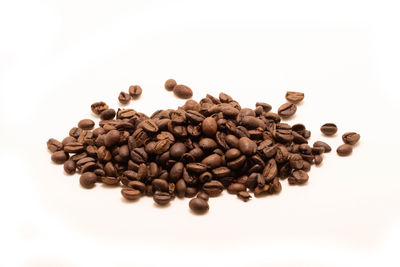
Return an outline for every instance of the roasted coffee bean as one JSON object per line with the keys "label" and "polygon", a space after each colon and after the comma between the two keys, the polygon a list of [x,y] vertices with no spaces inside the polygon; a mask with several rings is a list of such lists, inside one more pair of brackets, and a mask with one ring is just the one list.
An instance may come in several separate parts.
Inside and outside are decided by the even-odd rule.
{"label": "roasted coffee bean", "polygon": [[264,112],[266,113],[271,111],[272,110],[272,106],[266,103],[262,102],[257,102],[255,106],[257,107],[261,106]]}
{"label": "roasted coffee bean", "polygon": [[286,103],[282,105],[281,105],[278,110],[278,114],[282,117],[284,118],[288,118],[292,116],[296,113],[297,108],[295,104],[290,103]]}
{"label": "roasted coffee bean", "polygon": [[197,194],[197,198],[204,199],[202,200],[208,201],[209,199],[209,195],[206,193],[202,191]]}
{"label": "roasted coffee bean", "polygon": [[175,182],[179,179],[181,178],[184,167],[183,163],[181,162],[176,162],[171,169],[169,173],[169,178],[171,182]]}
{"label": "roasted coffee bean", "polygon": [[107,109],[105,110],[100,113],[100,118],[103,120],[111,120],[115,117],[116,113],[114,109]]}
{"label": "roasted coffee bean", "polygon": [[298,154],[292,154],[289,159],[290,165],[293,169],[302,169],[303,167],[303,158]]}
{"label": "roasted coffee bean", "polygon": [[304,93],[298,92],[288,91],[285,96],[288,101],[293,103],[296,104],[300,102],[304,99]]}
{"label": "roasted coffee bean", "polygon": [[185,181],[183,179],[179,179],[176,183],[175,189],[176,191],[176,193],[179,198],[183,198],[185,196],[186,188],[187,188],[186,185]]}
{"label": "roasted coffee bean", "polygon": [[51,159],[54,163],[58,164],[62,164],[67,161],[67,160],[69,157],[69,155],[63,151],[57,151],[52,154]]}
{"label": "roasted coffee bean", "polygon": [[231,148],[233,149],[230,149],[225,152],[225,156],[226,160],[229,160],[230,161],[235,159],[238,158],[241,154],[240,150],[235,148]]}
{"label": "roasted coffee bean", "polygon": [[82,132],[83,131],[82,129],[77,127],[74,127],[69,131],[69,135],[75,138],[78,138]]}
{"label": "roasted coffee bean", "polygon": [[297,132],[299,134],[303,134],[306,130],[305,126],[302,124],[296,124],[291,127],[292,131]]}
{"label": "roasted coffee bean", "polygon": [[73,160],[69,159],[70,160],[65,161],[64,165],[64,169],[66,173],[71,175],[75,173],[76,169],[76,164]]}
{"label": "roasted coffee bean", "polygon": [[265,195],[270,194],[270,185],[265,184],[264,186],[259,187],[259,186],[254,189],[254,195],[255,197],[259,197]]}
{"label": "roasted coffee bean", "polygon": [[215,180],[211,180],[213,181],[208,182],[203,185],[203,191],[209,195],[211,197],[215,197],[219,195],[220,195],[224,188],[223,184],[220,182]]}
{"label": "roasted coffee bean", "polygon": [[246,202],[250,200],[251,199],[251,195],[246,191],[241,191],[237,193],[237,197],[243,201]]}
{"label": "roasted coffee bean", "polygon": [[124,105],[129,103],[131,99],[131,97],[128,93],[124,92],[121,91],[118,97],[119,102],[122,104],[124,104]]}
{"label": "roasted coffee bean", "polygon": [[227,163],[227,165],[230,169],[237,170],[242,167],[245,164],[246,160],[246,156],[244,155],[242,155],[236,159],[231,161]]}
{"label": "roasted coffee bean", "polygon": [[338,130],[336,125],[332,123],[327,123],[323,125],[322,125],[320,129],[322,133],[328,136],[330,136],[334,135],[337,131]]}
{"label": "roasted coffee bean", "polygon": [[307,161],[303,160],[303,166],[302,170],[306,172],[310,171],[311,167],[311,164]]}
{"label": "roasted coffee bean", "polygon": [[120,178],[118,177],[113,177],[103,176],[102,178],[101,176],[101,180],[104,184],[111,185],[118,185],[120,181]]}
{"label": "roasted coffee bean", "polygon": [[144,193],[146,189],[146,185],[143,183],[139,181],[129,181],[127,185],[129,187],[133,189],[139,190],[142,193]]}
{"label": "roasted coffee bean", "polygon": [[158,131],[159,130],[157,125],[154,120],[150,119],[148,119],[144,121],[138,125],[146,131],[150,133],[154,133]]}
{"label": "roasted coffee bean", "polygon": [[297,170],[292,173],[292,175],[288,179],[289,184],[303,184],[307,182],[309,178],[308,174],[305,171],[301,170]]}
{"label": "roasted coffee bean", "polygon": [[208,211],[209,210],[209,206],[207,202],[203,199],[199,198],[194,198],[190,200],[189,205],[190,209],[194,212],[198,214],[202,214]]}
{"label": "roasted coffee bean", "polygon": [[131,97],[135,99],[141,96],[142,92],[142,88],[138,85],[133,85],[129,87],[129,93]]}
{"label": "roasted coffee bean", "polygon": [[278,168],[275,159],[271,158],[267,163],[264,168],[262,174],[266,182],[272,181],[277,175],[278,173]]}
{"label": "roasted coffee bean", "polygon": [[305,130],[303,134],[302,134],[305,139],[306,139],[310,138],[311,134],[312,133],[308,130]]}
{"label": "roasted coffee bean", "polygon": [[175,85],[173,89],[174,94],[179,98],[187,99],[192,97],[193,95],[193,93],[191,89],[187,86],[178,84],[179,85]]}
{"label": "roasted coffee bean", "polygon": [[323,160],[323,157],[320,155],[315,155],[314,160],[315,165],[317,165],[317,166],[321,164]]}
{"label": "roasted coffee bean", "polygon": [[216,120],[212,117],[208,117],[204,119],[202,123],[202,132],[207,136],[213,136],[216,134],[217,130],[217,124]]}
{"label": "roasted coffee bean", "polygon": [[52,138],[47,141],[47,147],[49,150],[49,151],[53,153],[57,151],[62,150],[63,146],[63,144],[57,140],[53,138]]}
{"label": "roasted coffee bean", "polygon": [[323,147],[324,149],[324,153],[327,153],[331,151],[331,147],[326,143],[322,141],[316,141],[315,143],[314,141],[313,147]]}
{"label": "roasted coffee bean", "polygon": [[251,155],[255,153],[257,149],[257,146],[255,142],[247,137],[241,137],[239,140],[239,149],[243,154],[247,155]]}
{"label": "roasted coffee bean", "polygon": [[136,200],[140,198],[141,196],[141,191],[137,190],[138,189],[128,188],[123,188],[121,191],[122,196],[126,199],[129,200]]}
{"label": "roasted coffee bean", "polygon": [[323,147],[312,147],[312,154],[315,155],[320,155],[324,153],[325,152],[325,148]]}
{"label": "roasted coffee bean", "polygon": [[270,185],[270,193],[280,193],[282,189],[281,183],[280,182],[278,178],[274,178],[274,179]]}
{"label": "roasted coffee bean", "polygon": [[213,139],[209,138],[203,138],[199,141],[198,145],[199,143],[200,148],[204,150],[205,151],[211,151],[217,148],[218,145],[217,144]]}
{"label": "roasted coffee bean", "polygon": [[167,205],[171,200],[171,195],[167,192],[156,191],[153,196],[153,200],[159,205]]}
{"label": "roasted coffee bean", "polygon": [[222,165],[223,161],[221,156],[217,154],[211,154],[202,160],[201,163],[208,166],[208,168],[209,168],[213,169],[218,167]]}
{"label": "roasted coffee bean", "polygon": [[219,167],[212,170],[213,177],[219,178],[229,176],[231,174],[231,170],[227,167],[223,166],[221,167]]}
{"label": "roasted coffee bean", "polygon": [[167,181],[160,179],[154,179],[152,182],[153,187],[156,191],[167,192],[168,192],[169,188],[169,185]]}
{"label": "roasted coffee bean", "polygon": [[[77,140],[77,139],[71,136],[69,136],[65,137],[62,141],[62,144],[63,146],[73,142],[76,142]],[[60,150],[59,148],[58,150]]]}
{"label": "roasted coffee bean", "polygon": [[344,145],[340,145],[337,149],[337,154],[340,156],[347,156],[351,154],[353,149],[353,147],[351,145],[347,144],[342,144]]}
{"label": "roasted coffee bean", "polygon": [[343,134],[342,138],[344,143],[347,144],[354,145],[359,141],[360,137],[360,135],[354,132],[348,132],[344,134]]}
{"label": "roasted coffee bean", "polygon": [[96,115],[100,115],[104,110],[108,109],[108,105],[105,103],[101,101],[100,102],[96,102],[91,105],[91,108],[92,112],[96,114]]}
{"label": "roasted coffee bean", "polygon": [[167,91],[172,91],[177,84],[177,82],[173,79],[169,79],[165,82],[164,86]]}
{"label": "roasted coffee bean", "polygon": [[110,130],[104,137],[104,143],[106,147],[110,147],[118,144],[120,140],[120,132],[117,130]]}
{"label": "roasted coffee bean", "polygon": [[244,184],[238,183],[234,183],[230,185],[229,185],[227,189],[228,193],[233,194],[237,194],[242,191],[245,191],[246,190],[246,186]]}
{"label": "roasted coffee bean", "polygon": [[186,169],[191,172],[195,173],[200,174],[206,171],[207,171],[208,166],[204,164],[200,163],[189,163],[187,164],[186,165]]}
{"label": "roasted coffee bean", "polygon": [[164,152],[168,151],[168,150],[170,146],[170,141],[165,139],[163,140],[161,140],[155,143],[154,148],[154,153],[159,155],[164,153]]}
{"label": "roasted coffee bean", "polygon": [[89,189],[93,187],[94,187],[95,184],[97,180],[97,175],[92,172],[84,172],[80,177],[80,183],[82,187]]}
{"label": "roasted coffee bean", "polygon": [[95,124],[93,120],[88,119],[84,119],[80,121],[79,120],[78,127],[84,130],[89,130],[93,129],[93,128]]}

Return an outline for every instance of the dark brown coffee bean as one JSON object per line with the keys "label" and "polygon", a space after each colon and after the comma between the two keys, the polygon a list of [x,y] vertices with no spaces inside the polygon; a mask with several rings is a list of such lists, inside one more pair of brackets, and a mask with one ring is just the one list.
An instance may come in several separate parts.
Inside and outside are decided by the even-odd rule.
{"label": "dark brown coffee bean", "polygon": [[325,152],[325,148],[323,147],[312,147],[312,154],[315,155],[320,155],[324,153]]}
{"label": "dark brown coffee bean", "polygon": [[77,140],[77,139],[71,136],[69,136],[65,137],[62,141],[62,144],[63,146],[73,142],[76,142]]}
{"label": "dark brown coffee bean", "polygon": [[213,139],[209,138],[203,138],[199,141],[199,145],[202,150],[207,151],[211,151],[217,148],[218,145],[217,144]]}
{"label": "dark brown coffee bean", "polygon": [[91,105],[91,108],[92,112],[96,114],[96,115],[100,115],[103,111],[109,108],[107,104],[103,102],[99,101],[101,102],[96,102]]}
{"label": "dark brown coffee bean", "polygon": [[135,99],[141,96],[142,92],[142,88],[138,85],[133,85],[129,87],[129,93],[131,97]]}
{"label": "dark brown coffee bean", "polygon": [[245,163],[246,161],[246,157],[245,155],[241,155],[241,156],[234,160],[227,163],[227,165],[230,169],[237,170],[242,167]]}
{"label": "dark brown coffee bean", "polygon": [[101,180],[104,184],[111,185],[118,185],[120,181],[120,178],[118,177],[113,177],[103,176],[102,178],[101,176]]}
{"label": "dark brown coffee bean", "polygon": [[231,174],[231,170],[227,167],[223,166],[224,167],[219,167],[212,170],[213,177],[219,178],[229,176]]}
{"label": "dark brown coffee bean", "polygon": [[164,86],[167,91],[172,91],[177,84],[177,82],[173,79],[169,79],[165,82]]}
{"label": "dark brown coffee bean", "polygon": [[267,163],[264,168],[262,174],[262,175],[267,183],[268,182],[272,181],[277,175],[278,173],[278,168],[276,162],[272,157]]}
{"label": "dark brown coffee bean", "polygon": [[128,188],[123,188],[121,191],[122,196],[126,199],[129,200],[136,200],[140,198],[141,196],[141,191],[137,190],[138,189]]}
{"label": "dark brown coffee bean", "polygon": [[296,104],[300,102],[304,99],[304,93],[298,92],[288,91],[285,96],[288,101],[293,103]]}
{"label": "dark brown coffee bean", "polygon": [[309,139],[311,136],[311,132],[309,130],[305,130],[303,134],[302,134],[305,139]]}
{"label": "dark brown coffee bean", "polygon": [[53,138],[52,138],[47,141],[47,147],[49,150],[49,151],[53,153],[57,151],[62,150],[63,146],[63,144],[57,140]]}
{"label": "dark brown coffee bean", "polygon": [[331,151],[331,147],[326,143],[322,141],[316,141],[315,143],[314,141],[313,147],[323,147],[324,149],[324,153],[327,153]]}
{"label": "dark brown coffee bean", "polygon": [[295,104],[290,103],[286,103],[282,105],[281,105],[278,110],[278,114],[282,117],[284,118],[288,118],[292,116],[296,113],[297,108]]}
{"label": "dark brown coffee bean", "polygon": [[244,184],[238,183],[234,183],[230,185],[229,185],[227,189],[228,193],[233,194],[237,194],[242,191],[245,191],[246,190],[246,186]]}
{"label": "dark brown coffee bean", "polygon": [[303,166],[302,170],[306,172],[310,171],[311,167],[311,164],[307,161],[303,160]]}
{"label": "dark brown coffee bean", "polygon": [[69,131],[69,135],[75,138],[78,138],[82,132],[83,131],[82,129],[77,127],[74,127]]}
{"label": "dark brown coffee bean", "polygon": [[289,153],[286,147],[281,145],[279,145],[275,148],[277,149],[276,151],[275,158],[276,162],[280,164],[283,163],[288,160],[289,156]]}
{"label": "dark brown coffee bean", "polygon": [[340,156],[347,156],[351,154],[353,149],[351,145],[347,144],[342,144],[344,145],[340,145],[337,149],[337,154]]}
{"label": "dark brown coffee bean", "polygon": [[251,195],[246,191],[241,191],[237,193],[237,197],[243,201],[246,202],[250,200],[251,199]]}
{"label": "dark brown coffee bean", "polygon": [[175,182],[179,179],[181,178],[184,167],[183,163],[181,162],[176,162],[171,169],[169,173],[169,178],[171,182]]}
{"label": "dark brown coffee bean", "polygon": [[259,197],[265,195],[270,194],[270,185],[264,184],[266,185],[260,186],[262,187],[257,186],[254,190],[254,195],[255,197]]}
{"label": "dark brown coffee bean", "polygon": [[289,159],[290,165],[292,168],[297,169],[302,169],[303,167],[303,158],[298,154],[292,154]]}
{"label": "dark brown coffee bean", "polygon": [[185,196],[186,188],[187,188],[186,185],[185,181],[183,179],[179,179],[176,183],[175,189],[176,191],[176,193],[179,198],[183,198]]}
{"label": "dark brown coffee bean", "polygon": [[201,163],[208,166],[208,168],[209,168],[213,169],[218,167],[222,165],[222,157],[220,155],[216,154],[211,154],[211,155],[205,158],[201,161]]}
{"label": "dark brown coffee bean", "polygon": [[202,191],[197,194],[197,198],[204,199],[202,200],[208,201],[209,199],[209,195],[206,193]]}
{"label": "dark brown coffee bean", "polygon": [[186,169],[191,172],[195,173],[200,174],[206,171],[207,171],[207,165],[200,163],[190,163],[186,164]]}
{"label": "dark brown coffee bean", "polygon": [[104,167],[104,170],[107,176],[116,177],[117,177],[117,170],[113,164],[112,162],[107,162]]}
{"label": "dark brown coffee bean", "polygon": [[154,153],[159,155],[164,153],[164,152],[168,151],[168,150],[170,146],[170,141],[165,139],[166,140],[161,140],[155,143],[154,148]]}
{"label": "dark brown coffee bean", "polygon": [[80,121],[79,120],[78,127],[84,130],[89,130],[93,129],[93,128],[95,124],[93,120],[89,119],[84,119]]}
{"label": "dark brown coffee bean", "polygon": [[305,131],[306,129],[304,125],[302,124],[295,124],[291,127],[292,131],[297,132],[297,133],[302,135]]}
{"label": "dark brown coffee bean", "polygon": [[103,120],[111,120],[115,117],[116,113],[114,109],[107,109],[105,110],[100,113],[100,118]]}
{"label": "dark brown coffee bean", "polygon": [[157,125],[154,120],[150,119],[146,119],[148,120],[145,120],[141,123],[140,123],[139,127],[143,128],[144,130],[148,132],[153,133],[157,132],[159,130]]}
{"label": "dark brown coffee bean", "polygon": [[320,129],[322,133],[323,133],[328,136],[330,136],[334,135],[337,131],[338,130],[336,125],[332,123],[327,123],[323,125],[322,125]]}
{"label": "dark brown coffee bean", "polygon": [[231,148],[233,149],[230,149],[225,152],[225,156],[226,160],[229,160],[227,161],[233,160],[239,157],[241,154],[240,150],[235,148]]}
{"label": "dark brown coffee bean", "polygon": [[240,121],[241,122],[239,123],[248,129],[255,129],[259,127],[263,129],[265,128],[265,125],[263,121],[255,117],[251,116],[243,116]]}
{"label": "dark brown coffee bean", "polygon": [[156,191],[153,196],[153,200],[159,205],[167,205],[171,200],[171,196],[168,192],[164,192]]}
{"label": "dark brown coffee bean", "polygon": [[317,166],[321,164],[323,160],[323,157],[320,155],[315,155],[314,160],[315,165],[317,165]]}
{"label": "dark brown coffee bean", "polygon": [[257,102],[256,104],[256,108],[257,107],[261,106],[264,112],[266,113],[271,111],[272,110],[272,106],[266,103],[262,102]]}
{"label": "dark brown coffee bean", "polygon": [[208,211],[209,210],[209,206],[207,202],[203,199],[199,198],[194,198],[190,200],[189,205],[190,209],[194,212],[198,214],[202,214]]}
{"label": "dark brown coffee bean", "polygon": [[217,130],[217,124],[216,120],[212,117],[208,117],[204,119],[202,123],[202,132],[207,136],[213,136],[216,134]]}
{"label": "dark brown coffee bean", "polygon": [[344,143],[352,145],[354,145],[359,141],[360,137],[360,135],[354,132],[348,132],[344,134],[343,134],[342,138]]}
{"label": "dark brown coffee bean", "polygon": [[55,152],[51,155],[51,159],[54,163],[58,164],[62,164],[67,161],[67,160],[69,157],[69,155],[63,151],[57,151]]}
{"label": "dark brown coffee bean", "polygon": [[110,130],[104,137],[104,142],[105,146],[110,147],[118,144],[120,140],[120,132],[117,130]]}
{"label": "dark brown coffee bean", "polygon": [[87,189],[93,188],[97,180],[97,175],[92,172],[84,172],[80,177],[80,182],[81,186]]}
{"label": "dark brown coffee bean", "polygon": [[223,184],[220,182],[215,180],[211,180],[213,181],[208,182],[203,185],[203,191],[209,195],[211,197],[215,197],[219,195],[220,195],[224,188]]}
{"label": "dark brown coffee bean", "polygon": [[187,86],[178,84],[174,86],[173,91],[176,96],[180,98],[187,99],[192,97],[193,95],[193,93],[191,89]]}
{"label": "dark brown coffee bean", "polygon": [[292,173],[292,175],[288,179],[289,184],[303,184],[307,182],[309,178],[308,174],[305,171],[301,170],[297,170]]}
{"label": "dark brown coffee bean", "polygon": [[156,191],[167,192],[168,192],[169,188],[169,185],[167,181],[160,179],[154,179],[152,182],[153,187]]}
{"label": "dark brown coffee bean", "polygon": [[247,137],[241,137],[239,140],[239,149],[243,154],[247,155],[251,155],[255,153],[257,149],[257,146],[255,142]]}
{"label": "dark brown coffee bean", "polygon": [[129,181],[127,185],[128,187],[138,190],[142,193],[144,193],[146,190],[146,185],[143,183],[139,181]]}
{"label": "dark brown coffee bean", "polygon": [[121,91],[118,97],[119,102],[122,104],[124,104],[124,105],[129,103],[131,99],[131,97],[128,93],[124,92]]}
{"label": "dark brown coffee bean", "polygon": [[199,190],[195,187],[189,186],[186,189],[185,193],[185,197],[190,198],[191,198],[195,197],[198,191]]}
{"label": "dark brown coffee bean", "polygon": [[73,160],[69,159],[70,160],[65,161],[64,165],[64,169],[67,174],[71,175],[75,173],[76,169],[76,164]]}

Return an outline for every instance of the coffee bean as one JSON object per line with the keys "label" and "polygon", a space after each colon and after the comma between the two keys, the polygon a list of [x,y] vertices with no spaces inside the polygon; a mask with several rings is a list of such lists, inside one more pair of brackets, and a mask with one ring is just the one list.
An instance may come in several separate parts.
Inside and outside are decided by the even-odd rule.
{"label": "coffee bean", "polygon": [[267,163],[264,168],[262,174],[266,182],[272,181],[277,175],[278,174],[278,170],[277,165],[275,159],[271,158]]}
{"label": "coffee bean", "polygon": [[124,92],[121,91],[118,97],[119,102],[122,104],[124,104],[124,105],[129,103],[131,99],[131,97],[128,93]]}
{"label": "coffee bean", "polygon": [[165,192],[156,191],[153,196],[153,201],[160,205],[166,205],[171,201],[171,197],[169,193]]}
{"label": "coffee bean", "polygon": [[301,170],[297,170],[293,172],[291,177],[288,178],[289,185],[290,184],[303,184],[307,182],[309,178],[308,174],[305,171]]}
{"label": "coffee bean", "polygon": [[63,151],[57,151],[52,154],[51,159],[54,163],[59,164],[63,164],[68,158],[69,157],[68,154]]}
{"label": "coffee bean", "polygon": [[283,117],[284,118],[288,118],[294,115],[295,114],[297,109],[296,105],[295,105],[291,103],[285,103],[279,107],[278,112],[279,116]]}
{"label": "coffee bean", "polygon": [[111,130],[105,135],[104,139],[104,143],[106,147],[110,147],[118,144],[120,140],[120,132],[117,130]]}
{"label": "coffee bean", "polygon": [[146,119],[148,120],[145,120],[141,123],[140,123],[139,127],[144,128],[142,129],[150,133],[154,133],[158,131],[159,130],[157,125],[154,120],[150,119]]}
{"label": "coffee bean", "polygon": [[179,85],[175,85],[173,89],[174,94],[179,98],[187,99],[192,97],[193,95],[193,93],[191,89],[187,86],[178,84]]}
{"label": "coffee bean", "polygon": [[217,154],[211,154],[202,160],[201,163],[208,166],[208,168],[209,168],[213,169],[218,167],[222,165],[223,161],[221,156]]}
{"label": "coffee bean", "polygon": [[272,110],[272,106],[266,103],[262,102],[257,102],[255,106],[258,107],[260,107],[258,106],[262,107],[263,111],[266,113],[271,111]]}
{"label": "coffee bean", "polygon": [[323,125],[322,125],[320,129],[322,133],[323,133],[328,136],[330,136],[334,135],[337,131],[338,130],[336,125],[332,123],[327,123]]}
{"label": "coffee bean", "polygon": [[270,194],[270,185],[264,184],[266,185],[261,186],[261,187],[259,186],[254,189],[254,195],[255,197],[259,197],[265,195]]}
{"label": "coffee bean", "polygon": [[93,120],[88,119],[84,119],[80,121],[79,120],[78,127],[84,130],[89,130],[93,129],[93,128],[95,124]]}
{"label": "coffee bean", "polygon": [[103,111],[109,108],[107,104],[105,102],[99,101],[101,102],[96,102],[91,105],[91,108],[92,112],[96,114],[96,115],[100,115]]}
{"label": "coffee bean", "polygon": [[138,189],[128,188],[123,188],[121,191],[122,196],[126,199],[129,200],[136,200],[140,198],[141,196],[141,191],[137,190]]}
{"label": "coffee bean", "polygon": [[107,109],[103,111],[100,114],[100,118],[103,120],[110,120],[114,118],[116,114],[115,110],[113,109]]}
{"label": "coffee bean", "polygon": [[197,195],[197,198],[204,199],[202,200],[208,201],[209,199],[209,195],[206,193],[202,191],[203,192],[199,192]]}
{"label": "coffee bean", "polygon": [[62,141],[62,144],[63,146],[73,142],[76,142],[77,140],[77,139],[71,136],[69,136],[65,137]]}
{"label": "coffee bean", "polygon": [[229,185],[227,189],[228,193],[233,194],[237,194],[242,191],[245,191],[246,190],[246,186],[244,184],[238,183],[234,183],[230,185]]}
{"label": "coffee bean", "polygon": [[209,210],[209,206],[207,202],[203,199],[199,198],[194,198],[190,200],[189,205],[190,209],[194,212],[200,214],[202,214],[208,211]]}
{"label": "coffee bean", "polygon": [[216,120],[212,117],[208,117],[204,119],[202,123],[202,132],[207,136],[213,136],[216,134],[217,130],[217,124]]}
{"label": "coffee bean", "polygon": [[344,143],[347,144],[354,145],[359,141],[360,137],[360,135],[354,132],[348,132],[344,134],[343,134],[342,138]]}
{"label": "coffee bean", "polygon": [[303,160],[301,156],[302,155],[297,154],[293,154],[290,156],[289,163],[290,161],[290,166],[294,169],[302,169],[303,167]]}
{"label": "coffee bean", "polygon": [[186,146],[182,143],[180,142],[176,142],[178,143],[173,144],[170,148],[169,152],[171,157],[176,159],[180,159],[187,151],[187,150]]}
{"label": "coffee bean", "polygon": [[127,186],[130,188],[138,190],[142,193],[144,193],[146,190],[146,185],[143,183],[139,181],[129,181]]}
{"label": "coffee bean", "polygon": [[293,103],[296,104],[300,102],[304,99],[304,93],[298,92],[288,91],[285,96],[288,101]]}
{"label": "coffee bean", "polygon": [[104,184],[111,185],[118,185],[120,181],[120,178],[118,177],[113,177],[103,176],[102,178],[101,176],[101,180]]}
{"label": "coffee bean", "polygon": [[64,165],[64,169],[66,173],[71,175],[75,173],[76,169],[76,164],[72,159],[68,159],[70,160],[65,161]]}
{"label": "coffee bean", "polygon": [[203,185],[203,191],[206,193],[211,197],[215,197],[219,195],[220,195],[224,188],[223,184],[221,182],[214,180],[209,182],[208,182]]}
{"label": "coffee bean", "polygon": [[211,151],[217,148],[218,145],[217,144],[213,139],[209,138],[203,138],[199,141],[198,145],[199,143],[200,148],[204,150],[205,151]]}
{"label": "coffee bean", "polygon": [[172,91],[177,84],[177,82],[173,79],[169,79],[165,82],[164,86],[167,91]]}
{"label": "coffee bean", "polygon": [[169,186],[167,181],[160,179],[154,179],[152,182],[153,187],[156,191],[167,192],[168,192]]}
{"label": "coffee bean", "polygon": [[251,155],[255,153],[257,149],[257,146],[255,142],[247,137],[241,137],[239,140],[239,149],[243,154],[247,155]]}
{"label": "coffee bean", "polygon": [[129,93],[131,97],[135,99],[141,96],[142,92],[142,88],[138,85],[134,85],[129,87]]}
{"label": "coffee bean", "polygon": [[97,175],[92,172],[84,172],[80,177],[80,182],[81,186],[87,189],[93,188],[97,180]]}
{"label": "coffee bean", "polygon": [[49,151],[53,153],[57,151],[62,150],[63,146],[63,144],[57,140],[53,138],[52,138],[47,141],[47,146],[49,150]]}
{"label": "coffee bean", "polygon": [[321,164],[323,160],[323,157],[320,155],[315,155],[314,160],[315,165],[317,165],[317,166]]}
{"label": "coffee bean", "polygon": [[322,141],[316,141],[315,143],[314,141],[313,147],[323,147],[324,149],[324,153],[327,153],[331,151],[331,147],[326,143]]}
{"label": "coffee bean", "polygon": [[246,191],[241,191],[237,193],[237,197],[245,202],[249,201],[251,199],[251,195]]}
{"label": "coffee bean", "polygon": [[344,145],[340,145],[337,149],[337,154],[340,156],[347,156],[351,154],[353,149],[351,145],[347,144],[342,144]]}

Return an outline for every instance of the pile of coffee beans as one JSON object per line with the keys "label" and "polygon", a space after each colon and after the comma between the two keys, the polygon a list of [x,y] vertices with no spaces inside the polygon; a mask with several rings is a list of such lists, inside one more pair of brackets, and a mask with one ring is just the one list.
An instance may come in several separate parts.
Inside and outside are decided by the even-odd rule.
{"label": "pile of coffee beans", "polygon": [[[304,100],[304,94],[299,92],[287,92],[286,97],[289,102],[280,106],[277,113],[272,112],[271,105],[258,101],[253,108],[244,108],[228,94],[220,93],[218,98],[208,94],[198,102],[191,99],[178,109],[157,110],[150,116],[129,108],[111,109],[104,101],[91,104],[91,111],[100,118],[99,126],[94,129],[96,123],[90,119],[82,119],[61,142],[52,138],[48,140],[47,147],[52,154],[51,158],[54,163],[63,164],[66,174],[80,173],[80,185],[85,188],[92,188],[97,183],[122,187],[121,194],[127,200],[134,201],[145,195],[151,196],[158,205],[165,205],[175,198],[190,198],[189,207],[195,213],[201,214],[209,210],[208,198],[219,196],[224,189],[246,202],[252,198],[251,192],[256,197],[278,193],[282,190],[281,181],[287,178],[290,185],[301,185],[307,183],[309,177],[307,173],[313,164],[318,165],[323,162],[323,154],[331,151],[331,147],[323,141],[315,141],[311,147],[308,143],[311,133],[303,124],[288,125],[280,120],[294,115],[297,109],[296,104]],[[337,153],[342,156],[349,155],[354,144],[360,139],[360,135],[353,132],[343,134],[344,144],[337,149]],[[190,98],[193,92],[189,87],[177,84],[175,80],[171,79],[165,82],[165,88],[181,98]],[[127,104],[132,97],[136,98],[142,94],[141,86],[131,86],[128,93],[121,92],[118,98],[122,104]],[[326,135],[334,135],[338,128],[332,123],[326,123],[320,129]]]}

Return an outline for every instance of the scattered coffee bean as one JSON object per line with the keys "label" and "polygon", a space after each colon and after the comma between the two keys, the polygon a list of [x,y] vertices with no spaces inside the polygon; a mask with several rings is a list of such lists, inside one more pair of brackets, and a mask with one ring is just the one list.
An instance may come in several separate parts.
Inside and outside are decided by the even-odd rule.
{"label": "scattered coffee bean", "polygon": [[87,189],[93,188],[97,180],[97,175],[95,173],[91,172],[84,172],[80,177],[80,182],[81,186]]}
{"label": "scattered coffee bean", "polygon": [[296,105],[291,103],[285,103],[279,107],[278,112],[279,116],[280,116],[284,118],[288,118],[292,116],[296,113],[297,109]]}
{"label": "scattered coffee bean", "polygon": [[300,102],[304,99],[304,93],[298,92],[288,91],[286,94],[286,98],[288,101],[293,103],[296,104]]}
{"label": "scattered coffee bean", "polygon": [[338,130],[336,125],[332,123],[327,123],[323,125],[322,125],[320,129],[322,133],[328,136],[330,136],[334,135],[337,131]]}
{"label": "scattered coffee bean", "polygon": [[68,158],[69,157],[68,154],[63,151],[57,151],[53,153],[51,157],[52,161],[57,164],[63,164]]}
{"label": "scattered coffee bean", "polygon": [[337,154],[340,156],[347,156],[351,154],[353,149],[353,147],[351,145],[347,144],[342,144],[344,145],[340,145],[337,149]]}
{"label": "scattered coffee bean", "polygon": [[208,211],[209,210],[209,206],[207,202],[203,199],[199,198],[194,198],[190,200],[189,205],[190,209],[194,212],[198,214],[202,214]]}
{"label": "scattered coffee bean", "polygon": [[131,97],[135,99],[140,97],[142,93],[142,88],[138,85],[134,85],[129,87],[129,93]]}
{"label": "scattered coffee bean", "polygon": [[343,134],[342,138],[344,143],[347,144],[354,145],[359,141],[360,137],[360,135],[354,132],[348,132],[344,134]]}
{"label": "scattered coffee bean", "polygon": [[93,129],[93,128],[95,124],[93,120],[88,119],[84,119],[80,121],[79,120],[78,127],[84,130],[89,130]]}
{"label": "scattered coffee bean", "polygon": [[124,104],[124,105],[129,103],[131,99],[131,97],[128,93],[124,92],[120,92],[119,96],[118,97],[119,102],[122,104]]}
{"label": "scattered coffee bean", "polygon": [[70,159],[66,161],[65,161],[64,165],[64,169],[67,174],[71,175],[75,173],[76,169],[76,165],[75,161],[74,161]]}
{"label": "scattered coffee bean", "polygon": [[103,111],[108,109],[108,105],[104,102],[96,102],[92,104],[91,107],[92,112],[96,114],[96,115],[100,115]]}
{"label": "scattered coffee bean", "polygon": [[183,99],[187,99],[192,97],[193,95],[193,93],[191,89],[187,86],[178,84],[174,86],[173,91],[176,96]]}
{"label": "scattered coffee bean", "polygon": [[47,146],[50,152],[54,153],[55,152],[63,149],[63,144],[57,140],[53,138],[52,138],[47,141]]}
{"label": "scattered coffee bean", "polygon": [[165,82],[164,86],[167,91],[172,91],[177,84],[177,82],[173,79],[169,79]]}
{"label": "scattered coffee bean", "polygon": [[322,141],[316,141],[315,143],[314,141],[313,147],[323,147],[324,149],[324,153],[327,153],[331,151],[331,147],[326,143]]}
{"label": "scattered coffee bean", "polygon": [[116,114],[115,110],[113,109],[107,109],[103,111],[100,114],[100,118],[103,120],[110,120],[114,118]]}

